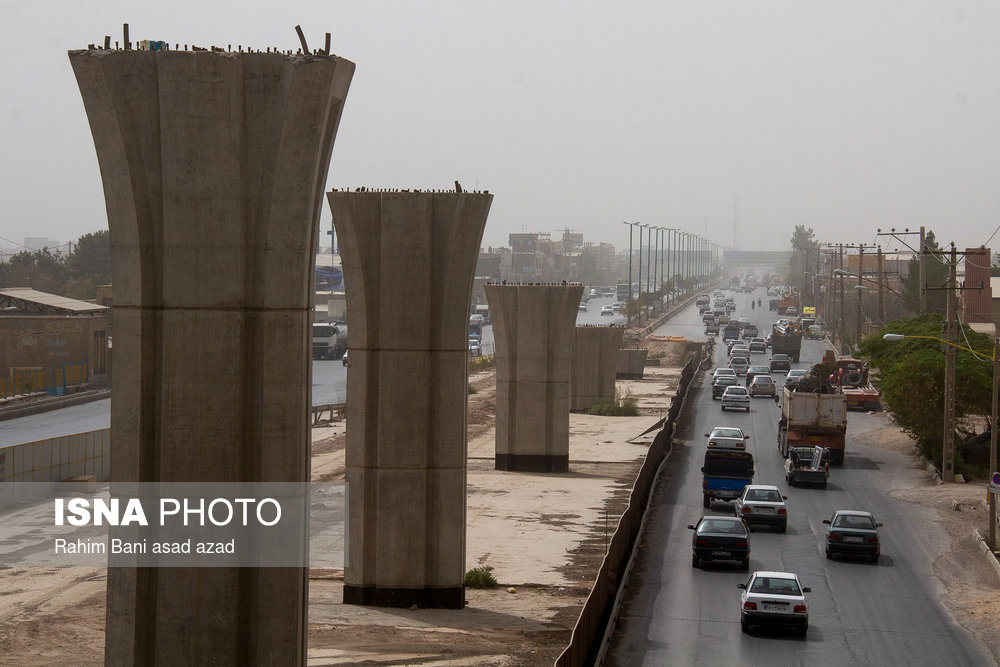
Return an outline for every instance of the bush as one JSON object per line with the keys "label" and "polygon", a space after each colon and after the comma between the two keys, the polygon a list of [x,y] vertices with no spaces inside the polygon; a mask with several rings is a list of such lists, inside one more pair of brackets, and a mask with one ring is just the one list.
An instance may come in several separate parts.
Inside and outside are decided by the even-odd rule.
{"label": "bush", "polygon": [[494,588],[498,586],[498,582],[492,574],[494,568],[491,566],[481,566],[469,570],[465,575],[465,585],[471,588],[481,589]]}
{"label": "bush", "polygon": [[468,387],[467,394],[470,395],[478,393],[478,390],[470,384]]}
{"label": "bush", "polygon": [[628,392],[623,396],[620,391],[616,389],[615,397],[607,397],[589,409],[588,414],[594,415],[611,416],[638,416],[637,399]]}

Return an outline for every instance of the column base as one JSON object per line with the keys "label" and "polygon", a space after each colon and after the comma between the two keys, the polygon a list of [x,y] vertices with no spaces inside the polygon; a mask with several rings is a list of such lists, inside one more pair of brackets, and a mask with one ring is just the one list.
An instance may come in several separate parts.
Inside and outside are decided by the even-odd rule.
{"label": "column base", "polygon": [[495,470],[522,472],[553,473],[561,473],[568,472],[568,455],[554,455],[502,454],[497,453],[495,457]]}
{"label": "column base", "polygon": [[438,588],[400,588],[344,585],[343,604],[384,607],[408,608],[414,605],[420,608],[462,609],[465,605],[464,587]]}

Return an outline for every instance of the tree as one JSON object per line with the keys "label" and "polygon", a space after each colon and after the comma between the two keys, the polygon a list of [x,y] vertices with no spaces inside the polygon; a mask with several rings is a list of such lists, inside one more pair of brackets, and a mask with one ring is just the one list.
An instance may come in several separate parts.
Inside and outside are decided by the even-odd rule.
{"label": "tree", "polygon": [[45,292],[61,294],[65,278],[65,268],[61,257],[50,252],[47,247],[36,251],[23,251],[11,256],[7,263],[0,265],[0,287],[26,287]]}
{"label": "tree", "polygon": [[95,297],[97,285],[111,284],[111,265],[110,238],[107,229],[81,236],[73,252],[66,258],[67,279],[63,293],[67,296],[80,299],[90,299]]}
{"label": "tree", "polygon": [[[926,339],[907,339],[897,342],[885,342],[882,337],[886,332],[912,336],[941,337],[941,316],[933,314],[926,314],[915,318],[895,320],[861,342],[860,353],[878,372],[878,384],[884,400],[902,428],[915,439],[924,455],[939,463],[941,458],[944,404],[944,371],[945,359],[940,342]],[[970,431],[962,426],[962,419],[969,416],[988,416],[991,410],[992,378],[992,362],[977,359],[972,353],[960,350],[956,356],[955,413],[957,431],[968,436]],[[966,326],[962,344],[991,357],[992,346],[987,336],[975,333]]]}
{"label": "tree", "polygon": [[[944,256],[928,254],[925,260],[925,279],[928,289],[926,293],[927,307],[927,312],[942,314],[946,314],[947,300],[946,291],[937,289],[946,285],[949,278],[949,270],[948,263]],[[919,303],[920,288],[919,271],[920,257],[916,256],[909,262],[908,275],[904,282],[903,293],[912,303]],[[925,248],[930,251],[940,251],[941,249],[937,243],[933,231],[928,231],[925,237]]]}
{"label": "tree", "polygon": [[805,292],[806,285],[805,272],[810,270],[814,272],[818,269],[818,244],[814,239],[815,234],[812,228],[807,228],[803,225],[795,225],[791,239],[791,245],[793,250],[789,263],[789,269],[786,279],[786,284],[797,287],[800,292]]}

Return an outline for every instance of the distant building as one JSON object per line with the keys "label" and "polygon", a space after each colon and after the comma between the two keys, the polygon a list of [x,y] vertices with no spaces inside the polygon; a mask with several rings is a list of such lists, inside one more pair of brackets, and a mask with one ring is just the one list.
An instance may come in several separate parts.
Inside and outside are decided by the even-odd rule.
{"label": "distant building", "polygon": [[963,313],[963,321],[970,323],[989,323],[994,321],[993,316],[991,278],[990,279],[991,254],[988,248],[966,248],[964,259],[965,268],[961,294]]}

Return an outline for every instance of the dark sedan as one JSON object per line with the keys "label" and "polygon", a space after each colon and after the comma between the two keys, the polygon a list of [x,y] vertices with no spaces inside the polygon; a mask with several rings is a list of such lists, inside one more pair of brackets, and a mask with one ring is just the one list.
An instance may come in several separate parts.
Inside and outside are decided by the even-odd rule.
{"label": "dark sedan", "polygon": [[713,400],[721,398],[722,395],[727,387],[736,385],[737,381],[736,377],[730,376],[719,376],[712,381],[712,396]]}
{"label": "dark sedan", "polygon": [[791,360],[786,354],[776,354],[771,357],[769,367],[771,372],[782,371],[787,372],[791,370]]}
{"label": "dark sedan", "polygon": [[692,566],[698,568],[701,561],[720,560],[730,560],[739,562],[743,570],[748,570],[750,553],[749,530],[741,518],[717,516],[703,516],[696,525],[687,525],[694,533],[692,544]]}
{"label": "dark sedan", "polygon": [[880,542],[877,529],[883,525],[875,521],[873,516],[870,512],[851,510],[837,510],[830,519],[822,521],[829,526],[826,538],[826,557],[831,560],[835,553],[869,556],[876,564],[880,556]]}

